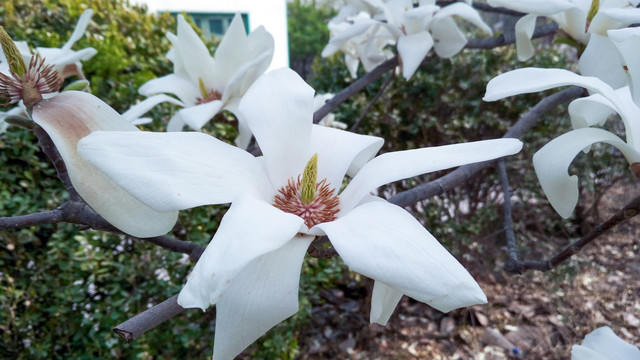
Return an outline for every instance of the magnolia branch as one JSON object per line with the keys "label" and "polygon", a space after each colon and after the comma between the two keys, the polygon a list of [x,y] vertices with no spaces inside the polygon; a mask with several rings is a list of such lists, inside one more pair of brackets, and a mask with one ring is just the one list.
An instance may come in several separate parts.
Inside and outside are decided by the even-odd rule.
{"label": "magnolia branch", "polygon": [[552,269],[562,262],[579,252],[582,248],[615,226],[632,218],[640,213],[640,196],[638,196],[604,222],[595,227],[591,232],[568,246],[548,260],[536,261],[518,261],[517,258],[511,258],[511,252],[507,262],[504,266],[504,270],[514,273],[521,273],[527,270],[532,270],[547,271]]}
{"label": "magnolia branch", "polygon": [[[406,191],[398,193],[389,199],[389,201],[400,206],[410,206],[418,202],[446,192],[462,184],[467,181],[476,173],[492,164],[494,161],[486,161],[462,166],[444,176]],[[584,95],[584,90],[579,87],[572,87],[553,94],[543,99],[522,116],[503,136],[503,138],[519,138],[534,125],[535,125],[542,115],[557,106],[575,99]]]}

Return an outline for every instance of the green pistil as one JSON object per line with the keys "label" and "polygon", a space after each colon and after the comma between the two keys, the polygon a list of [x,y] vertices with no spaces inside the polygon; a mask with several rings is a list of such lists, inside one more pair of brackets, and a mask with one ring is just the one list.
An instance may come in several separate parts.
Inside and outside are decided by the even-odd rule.
{"label": "green pistil", "polygon": [[317,162],[318,156],[316,152],[311,158],[306,165],[302,175],[301,188],[301,200],[304,205],[310,204],[314,199],[316,191],[317,173]]}
{"label": "green pistil", "polygon": [[592,0],[590,8],[587,16],[586,23],[585,32],[587,32],[591,22],[597,13],[599,9],[599,5],[600,1],[598,0]]}
{"label": "green pistil", "polygon": [[0,27],[0,44],[7,60],[11,71],[19,77],[23,77],[26,71],[26,65],[21,54],[13,41],[9,35],[1,25]]}
{"label": "green pistil", "polygon": [[202,98],[205,99],[208,97],[209,93],[209,92],[206,87],[202,78],[198,78],[199,85],[199,89],[201,93]]}

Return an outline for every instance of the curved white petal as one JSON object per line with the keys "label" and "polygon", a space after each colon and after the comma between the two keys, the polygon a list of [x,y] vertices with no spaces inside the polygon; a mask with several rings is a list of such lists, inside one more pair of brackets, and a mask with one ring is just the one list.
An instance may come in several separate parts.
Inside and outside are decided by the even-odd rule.
{"label": "curved white petal", "polygon": [[131,107],[131,108],[122,114],[124,118],[131,122],[139,118],[144,114],[160,103],[165,102],[169,102],[176,105],[180,106],[184,106],[184,103],[172,97],[162,94],[158,95],[152,96]]}
{"label": "curved white petal", "polygon": [[525,61],[531,58],[535,54],[535,49],[531,40],[534,32],[537,18],[537,14],[528,14],[518,20],[515,25],[516,48],[518,60]]}
{"label": "curved white petal", "polygon": [[256,259],[261,256],[282,247],[293,239],[303,223],[302,219],[294,215],[286,213],[261,200],[256,199],[250,196],[240,196],[234,201],[222,220],[213,238],[196,264],[178,298],[178,304],[186,308],[200,308],[204,310],[210,305],[216,304],[220,297],[234,280],[235,276]]}
{"label": "curved white petal", "polygon": [[326,57],[330,56],[341,49],[346,42],[358,36],[363,34],[372,26],[377,24],[377,22],[373,20],[367,19],[362,19],[347,27],[346,27],[341,31],[330,39],[328,43],[323,50],[321,56]]}
{"label": "curved white petal", "polygon": [[496,7],[503,7],[525,13],[532,13],[540,15],[550,15],[564,11],[575,7],[577,6],[566,0],[488,0],[489,5]]}
{"label": "curved white petal", "polygon": [[79,140],[89,134],[98,130],[123,131],[127,134],[137,134],[139,130],[122,117],[114,110],[95,96],[82,92],[68,91],[59,94],[53,98],[39,102],[33,109],[33,120],[44,129],[51,138],[65,163],[71,182],[78,193],[87,203],[92,208],[110,223],[122,231],[137,237],[151,237],[165,234],[174,226],[178,215],[176,211],[158,212],[143,204],[130,195],[99,170],[79,156],[76,147]]}
{"label": "curved white petal", "polygon": [[607,34],[622,57],[622,64],[627,67],[625,70],[629,84],[631,89],[632,97],[636,105],[640,107],[640,56],[638,56],[638,49],[640,49],[640,27],[633,27],[635,28],[630,28],[608,31]]}
{"label": "curved white petal", "polygon": [[119,185],[145,204],[159,211],[179,210],[202,205],[228,203],[233,201],[239,194],[246,193],[270,201],[274,191],[267,182],[266,176],[259,161],[247,152],[225,143],[207,134],[196,132],[170,132],[164,133],[142,132],[133,133],[115,132],[95,132],[78,142],[78,150],[82,157],[104,172]]}
{"label": "curved white petal", "polygon": [[574,129],[582,128],[597,125],[603,125],[608,118],[617,111],[612,103],[600,94],[594,94],[587,97],[575,99],[569,105],[568,109],[570,116],[572,125]]}
{"label": "curved white petal", "polygon": [[298,291],[301,265],[307,249],[313,238],[309,236],[297,236],[281,248],[255,259],[240,272],[221,296],[216,306],[216,325],[213,360],[232,359],[272,327],[294,314],[298,311]]}
{"label": "curved white petal", "polygon": [[179,110],[180,116],[186,125],[187,125],[193,129],[198,131],[208,122],[222,109],[222,103],[219,99],[205,103],[193,106],[184,108]]}
{"label": "curved white petal", "polygon": [[572,360],[603,359],[613,359],[640,360],[640,349],[626,342],[618,337],[610,327],[601,327],[586,335],[581,345],[576,345],[572,346]]}
{"label": "curved white petal", "polygon": [[596,33],[602,36],[606,36],[607,30],[620,28],[628,26],[632,24],[640,22],[640,9],[627,7],[625,8],[612,8],[600,9],[591,22],[589,30],[592,34]]}
{"label": "curved white petal", "polygon": [[494,159],[500,157],[515,154],[522,148],[522,143],[516,139],[497,139],[433,147],[386,153],[375,158],[365,165],[355,176],[340,196],[341,206],[340,214],[347,212],[357,204],[371,191],[382,185],[395,181],[427,173],[446,169],[466,164]]}
{"label": "curved white petal", "polygon": [[402,293],[396,290],[380,281],[375,280],[371,298],[370,321],[372,323],[377,323],[381,325],[386,325],[396,307],[403,295]]}
{"label": "curved white petal", "polygon": [[240,13],[236,14],[216,51],[215,56],[216,67],[210,70],[211,81],[225,88],[223,96],[230,92],[229,96],[238,97],[245,93],[249,87],[268,67],[272,60],[274,49],[274,41],[272,36],[262,27],[255,29],[247,36]]}
{"label": "curved white petal", "polygon": [[420,65],[422,61],[433,46],[434,41],[430,34],[426,31],[422,31],[414,34],[400,37],[397,43],[397,47],[402,63],[402,72],[405,79],[410,79]]}
{"label": "curved white petal", "polygon": [[334,221],[315,225],[327,234],[333,246],[351,269],[385,284],[415,299],[426,303],[443,312],[447,312],[457,308],[486,302],[486,297],[478,285],[464,268],[419,222],[403,209],[395,205],[379,201],[372,201],[358,206],[344,216]]}
{"label": "curved white petal", "polygon": [[256,139],[264,155],[265,166],[274,187],[278,188],[286,184],[289,178],[300,174],[312,154],[308,154],[308,149],[311,133],[313,110],[313,89],[309,86],[291,69],[285,68],[272,71],[261,76],[247,92],[240,102],[239,109]]}
{"label": "curved white petal", "polygon": [[242,113],[238,111],[237,106],[233,106],[233,108],[229,109],[236,117],[238,121],[238,136],[235,140],[236,146],[242,149],[247,149],[250,143],[253,136],[247,122]]}
{"label": "curved white petal", "polygon": [[93,14],[93,9],[86,9],[81,15],[72,34],[68,40],[61,49],[68,52],[71,48],[84,34],[91,18]]}
{"label": "curved white petal", "polygon": [[177,18],[177,43],[173,45],[176,47],[175,55],[181,59],[182,64],[192,83],[197,84],[200,78],[207,84],[209,84],[208,78],[211,71],[216,65],[206,46],[188,22],[184,18],[180,13]]}
{"label": "curved white petal", "polygon": [[311,153],[318,153],[318,181],[326,178],[329,183],[339,190],[346,172],[351,168],[355,169],[360,167],[374,157],[383,144],[384,140],[377,137],[357,134],[346,131],[330,128],[318,125],[314,125],[312,129],[310,145]]}
{"label": "curved white petal", "polygon": [[585,148],[597,142],[604,142],[616,147],[621,151],[630,163],[640,161],[640,154],[617,136],[605,130],[594,128],[583,128],[568,132],[551,141],[534,154],[533,159],[534,168],[544,192],[551,204],[558,214],[564,218],[568,218],[575,208],[579,196],[577,175],[568,176],[568,167],[576,155]]}
{"label": "curved white petal", "polygon": [[613,43],[607,36],[603,36],[596,33],[592,33],[588,43],[578,62],[578,68],[581,74],[585,76],[591,76],[596,77],[608,84],[615,89],[627,85],[627,80],[625,72],[622,65],[621,60]]}
{"label": "curved white petal", "polygon": [[197,86],[188,79],[175,74],[170,74],[165,76],[148,81],[140,87],[138,91],[141,95],[148,96],[159,93],[175,94],[186,106],[191,106],[195,104],[196,98],[201,96]]}
{"label": "curved white petal", "polygon": [[600,93],[609,98],[613,96],[613,89],[608,85],[599,79],[593,77],[581,76],[570,71],[562,69],[551,69],[533,68],[529,67],[515,70],[504,73],[490,80],[483,100],[486,101],[493,101],[517,94],[530,93],[537,92],[560,86],[575,85],[583,87],[590,91],[596,92]]}
{"label": "curved white petal", "polygon": [[439,18],[450,17],[456,15],[471,23],[482,30],[484,32],[488,34],[492,34],[492,30],[482,19],[477,11],[473,7],[468,4],[460,2],[456,2],[441,9],[435,13],[434,18],[439,19]]}
{"label": "curved white petal", "polygon": [[455,55],[463,49],[467,42],[466,38],[460,30],[453,19],[449,17],[447,17],[434,21],[430,28],[431,33],[435,42],[433,46],[437,55],[442,58],[449,58]]}

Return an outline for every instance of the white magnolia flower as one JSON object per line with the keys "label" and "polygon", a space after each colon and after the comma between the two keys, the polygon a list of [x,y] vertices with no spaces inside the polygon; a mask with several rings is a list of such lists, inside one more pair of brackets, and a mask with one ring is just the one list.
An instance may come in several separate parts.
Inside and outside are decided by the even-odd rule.
{"label": "white magnolia flower", "polygon": [[[456,2],[443,8],[435,5],[435,0],[422,0],[414,7],[412,0],[389,0],[380,5],[376,1],[378,11],[375,16],[362,12],[357,17],[347,18],[349,22],[341,22],[344,17],[338,17],[329,24],[332,35],[328,45],[323,51],[322,56],[329,56],[339,50],[346,53],[347,65],[353,76],[355,72],[351,70],[357,67],[357,60],[362,60],[366,70],[370,71],[364,62],[371,58],[379,60],[368,62],[375,67],[388,58],[384,47],[396,43],[402,66],[403,75],[407,80],[411,77],[432,47],[438,56],[446,58],[456,55],[466,44],[467,40],[452,18],[455,14],[477,26],[485,32],[491,34],[491,28],[483,22],[479,15],[468,3]],[[381,33],[381,27],[388,30]]]}
{"label": "white magnolia flower", "polygon": [[620,61],[625,74],[627,78],[627,83],[630,87],[632,97],[636,105],[640,106],[640,58],[638,55],[638,49],[640,49],[640,27],[634,27],[632,28],[628,28],[616,30],[609,30],[607,33],[610,40],[611,40],[621,56]]}
{"label": "white magnolia flower", "polygon": [[[237,109],[240,99],[251,85],[268,67],[273,57],[274,45],[273,37],[262,27],[257,28],[250,35],[246,34],[241,16],[236,14],[220,44],[216,50],[215,57],[211,57],[207,48],[190,25],[186,21],[183,16],[178,15],[178,27],[177,36],[168,32],[167,36],[174,46],[167,55],[174,65],[174,73],[147,82],[139,90],[140,94],[150,97],[133,107],[123,115],[134,123],[143,123],[138,118],[159,103],[167,101],[183,107],[171,119],[168,125],[168,131],[181,131],[185,124],[195,130],[199,130],[215,115],[225,109],[235,114],[238,119],[239,135],[236,141],[238,146],[246,148],[251,140],[251,134]],[[175,95],[177,99],[165,94]],[[166,93],[160,95],[150,96],[159,93]]]}
{"label": "white magnolia flower", "polygon": [[[320,125],[344,130],[347,128],[347,124],[339,121],[335,121],[335,114],[329,113],[317,123]],[[314,112],[321,108],[326,102],[333,98],[334,94],[326,93],[328,94],[316,94],[314,97],[313,110]]]}
{"label": "white magnolia flower", "polygon": [[[576,129],[552,140],[537,152],[533,158],[534,167],[542,187],[552,206],[564,218],[569,217],[575,208],[579,195],[577,177],[568,175],[568,168],[574,157],[582,150],[597,142],[605,142],[619,149],[628,161],[636,175],[640,175],[639,164],[633,165],[640,162],[640,108],[633,102],[629,87],[615,89],[597,78],[578,75],[567,70],[555,69],[524,68],[505,73],[491,80],[488,84],[484,100],[493,101],[517,94],[537,92],[560,86],[575,85],[583,87],[593,93],[590,97],[574,100],[570,105],[570,113],[573,125]],[[619,114],[625,126],[626,142],[616,135],[602,129],[589,127],[603,123],[614,112]]]}
{"label": "white magnolia flower", "polygon": [[573,345],[571,349],[571,360],[616,360],[620,359],[629,360],[640,360],[640,348],[626,342],[618,337],[611,328],[605,326],[597,329],[586,335],[581,345]]}
{"label": "white magnolia flower", "polygon": [[324,57],[330,56],[339,51],[345,53],[345,62],[350,74],[353,78],[357,77],[357,70],[361,61],[366,72],[368,72],[392,57],[393,53],[385,47],[395,44],[392,34],[379,22],[372,19],[367,13],[360,13],[359,15],[351,18],[349,22],[338,22],[332,21],[328,24],[331,36],[329,42],[323,50],[321,55]]}
{"label": "white magnolia flower", "polygon": [[636,0],[604,0],[599,2],[599,6],[593,18],[589,19],[589,12],[592,5],[592,0],[488,0],[490,5],[504,7],[528,14],[517,21],[515,28],[517,53],[519,60],[523,61],[532,57],[534,53],[534,48],[531,40],[538,16],[545,16],[553,19],[566,34],[574,40],[587,46],[579,59],[579,68],[582,75],[595,76],[616,88],[626,86],[624,74],[613,44],[607,36],[607,30],[622,28],[634,23],[640,22],[640,9],[634,8],[640,1]]}
{"label": "white magnolia flower", "polygon": [[[213,239],[194,268],[178,298],[179,305],[205,309],[214,303],[217,308],[214,360],[233,358],[274,325],[297,312],[299,275],[305,251],[315,236],[326,235],[350,269],[376,280],[372,298],[371,321],[385,324],[403,293],[445,312],[459,307],[486,302],[485,296],[471,276],[422,225],[405,210],[368,193],[383,184],[429,172],[517,153],[523,144],[515,139],[501,139],[387,153],[372,159],[384,141],[380,138],[356,134],[312,124],[313,90],[289,68],[264,74],[244,96],[239,107],[265,156],[259,158],[202,133],[141,133],[97,132],[79,142],[79,152],[137,198],[158,211],[167,211],[209,204],[232,203]],[[346,173],[353,178],[339,194]]]}
{"label": "white magnolia flower", "polygon": [[463,49],[467,42],[466,38],[455,22],[452,17],[458,16],[478,27],[486,33],[491,34],[492,30],[481,18],[477,12],[468,3],[456,2],[442,8],[435,5],[436,0],[421,0],[418,7],[413,7],[413,2],[409,0],[391,0],[385,3],[385,13],[387,17],[387,25],[396,38],[398,52],[402,61],[403,76],[408,79],[412,76],[432,47],[439,57],[448,58],[453,56]]}

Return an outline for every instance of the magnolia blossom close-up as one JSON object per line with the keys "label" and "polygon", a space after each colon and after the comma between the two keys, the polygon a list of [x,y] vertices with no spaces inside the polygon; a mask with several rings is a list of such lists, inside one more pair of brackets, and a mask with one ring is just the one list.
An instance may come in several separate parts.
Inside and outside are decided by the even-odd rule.
{"label": "magnolia blossom close-up", "polygon": [[[370,321],[382,324],[386,323],[403,294],[426,303],[443,312],[457,308],[487,302],[484,293],[463,266],[407,211],[369,193],[384,184],[426,173],[514,154],[521,150],[522,144],[518,139],[499,139],[387,153],[374,157],[383,144],[382,138],[357,134],[312,124],[314,90],[289,68],[268,72],[257,80],[240,102],[239,108],[264,155],[259,158],[204,133],[95,132],[80,141],[77,148],[80,154],[139,200],[158,211],[172,211],[210,204],[232,203],[214,236],[192,271],[178,298],[178,303],[184,307],[205,309],[211,305],[216,305],[216,326],[213,359],[232,359],[272,327],[297,312],[300,271],[306,251],[315,236],[326,236],[349,268],[375,280],[372,297]],[[351,179],[342,191],[345,174]]]}
{"label": "magnolia blossom close-up", "polygon": [[[566,70],[556,69],[523,68],[499,75],[488,83],[484,101],[493,101],[514,95],[541,91],[559,86],[574,85],[584,87],[592,93],[590,97],[574,100],[568,108],[575,129],[554,139],[534,154],[533,164],[540,183],[553,208],[564,218],[569,217],[577,205],[579,194],[577,175],[569,176],[568,168],[575,156],[595,143],[603,142],[618,148],[626,158],[636,176],[640,176],[640,108],[634,103],[628,86],[616,90],[598,78],[582,76]],[[625,127],[626,141],[611,132],[591,126],[603,124],[613,112],[619,114]]]}
{"label": "magnolia blossom close-up", "polygon": [[177,35],[170,33],[166,34],[173,46],[166,57],[173,63],[174,73],[147,82],[139,89],[139,93],[149,97],[122,114],[134,124],[149,123],[150,119],[139,117],[161,102],[169,102],[183,107],[172,116],[167,127],[168,131],[181,131],[185,124],[195,130],[199,130],[217,114],[223,110],[228,110],[237,117],[239,134],[236,142],[238,146],[246,148],[251,140],[251,134],[245,121],[237,110],[240,99],[251,85],[268,67],[272,60],[274,49],[274,39],[261,25],[247,36],[241,15],[236,14],[216,50],[214,58],[210,55],[207,47],[182,15],[177,16]]}
{"label": "magnolia blossom close-up", "polygon": [[[432,48],[440,58],[450,58],[463,49],[468,40],[453,19],[455,15],[476,26],[486,33],[491,34],[492,30],[481,18],[477,11],[465,2],[458,2],[442,7],[436,5],[436,0],[422,0],[415,4],[410,0],[390,0],[382,2],[365,1],[369,10],[350,17],[343,11],[330,24],[332,35],[322,54],[324,57],[329,56],[339,50],[351,55],[346,57],[347,65],[354,77],[354,61],[357,68],[357,59],[363,62],[367,71],[383,62],[387,57],[385,46],[396,44],[402,67],[403,77],[408,80],[412,77],[422,61]],[[352,4],[347,13],[352,13],[357,9],[364,9],[364,5],[356,6]],[[356,38],[358,46],[353,45]],[[374,5],[377,11],[371,10]],[[378,59],[373,61],[368,59]]]}
{"label": "magnolia blossom close-up", "polygon": [[571,349],[571,360],[615,360],[619,359],[630,360],[640,360],[640,349],[632,344],[626,342],[617,336],[610,327],[606,326],[597,329],[586,335],[583,341],[580,345],[573,345]]}

